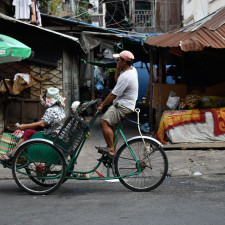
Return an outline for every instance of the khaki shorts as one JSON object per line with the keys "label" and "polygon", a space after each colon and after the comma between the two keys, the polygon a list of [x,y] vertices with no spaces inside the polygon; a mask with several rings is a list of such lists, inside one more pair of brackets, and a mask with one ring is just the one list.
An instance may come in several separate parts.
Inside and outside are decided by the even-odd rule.
{"label": "khaki shorts", "polygon": [[134,112],[130,109],[129,109],[118,103],[117,103],[114,105],[110,106],[103,116],[102,117],[101,119],[105,120],[112,126],[116,125],[117,124],[128,114],[132,112]]}

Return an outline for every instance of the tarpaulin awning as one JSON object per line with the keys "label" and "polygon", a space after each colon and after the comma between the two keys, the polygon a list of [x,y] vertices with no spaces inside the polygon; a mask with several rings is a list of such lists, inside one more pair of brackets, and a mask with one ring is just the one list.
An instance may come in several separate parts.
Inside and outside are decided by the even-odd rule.
{"label": "tarpaulin awning", "polygon": [[116,68],[117,62],[115,61],[86,61],[83,59],[81,59],[82,62],[91,64],[92,65],[100,67],[109,68]]}
{"label": "tarpaulin awning", "polygon": [[128,37],[126,36],[122,37],[121,41],[114,47],[114,49],[116,52],[120,52],[124,50],[126,50],[130,51],[134,54],[135,58],[135,61],[149,62],[150,59],[149,46],[145,44],[145,42],[148,37],[157,36],[160,34],[158,33],[154,33],[156,34],[146,34],[142,36],[138,37],[131,37],[133,36]]}

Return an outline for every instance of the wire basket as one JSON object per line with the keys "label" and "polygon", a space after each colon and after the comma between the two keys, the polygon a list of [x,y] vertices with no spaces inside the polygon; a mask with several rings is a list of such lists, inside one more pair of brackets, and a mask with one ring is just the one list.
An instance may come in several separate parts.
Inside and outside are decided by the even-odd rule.
{"label": "wire basket", "polygon": [[78,148],[84,139],[89,129],[88,125],[77,116],[71,114],[67,119],[57,135],[54,141],[54,145],[58,147],[68,154],[73,154]]}

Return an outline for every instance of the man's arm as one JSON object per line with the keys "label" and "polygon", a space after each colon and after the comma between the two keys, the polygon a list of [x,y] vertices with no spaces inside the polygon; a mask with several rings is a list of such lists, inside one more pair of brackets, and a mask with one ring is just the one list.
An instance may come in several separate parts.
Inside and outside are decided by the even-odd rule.
{"label": "man's arm", "polygon": [[105,106],[111,103],[112,101],[113,103],[113,101],[116,97],[116,95],[115,95],[111,93],[110,93],[102,103],[98,106],[97,110],[100,111],[105,107],[103,106]]}

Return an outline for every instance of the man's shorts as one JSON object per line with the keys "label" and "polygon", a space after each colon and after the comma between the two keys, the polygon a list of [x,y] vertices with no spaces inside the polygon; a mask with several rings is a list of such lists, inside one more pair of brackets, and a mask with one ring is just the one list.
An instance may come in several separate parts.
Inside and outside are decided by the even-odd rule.
{"label": "man's shorts", "polygon": [[115,104],[109,107],[108,109],[102,117],[101,119],[105,120],[112,126],[116,125],[117,124],[128,114],[134,111],[132,111],[132,110],[125,107],[119,103],[115,103]]}

